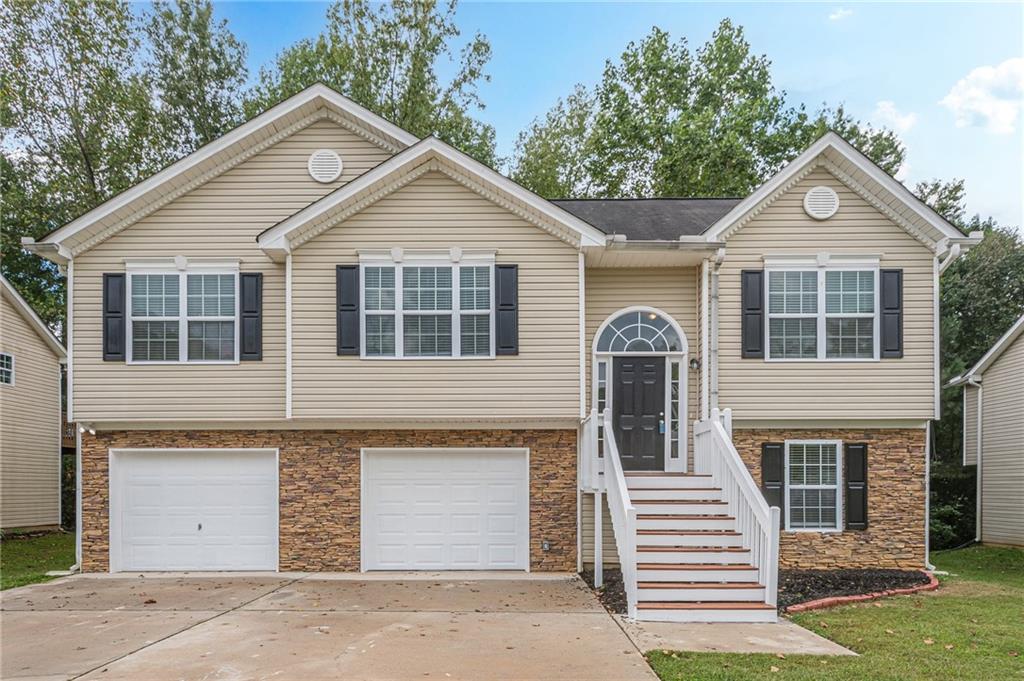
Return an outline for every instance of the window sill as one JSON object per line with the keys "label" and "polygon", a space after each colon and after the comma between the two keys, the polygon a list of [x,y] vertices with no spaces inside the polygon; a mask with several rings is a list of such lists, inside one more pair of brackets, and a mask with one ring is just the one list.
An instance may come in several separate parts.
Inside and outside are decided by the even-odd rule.
{"label": "window sill", "polygon": [[235,360],[215,361],[211,360],[209,361],[128,361],[124,363],[130,366],[159,366],[166,365],[189,366],[218,365],[236,365],[240,364],[240,360]]}
{"label": "window sill", "polygon": [[486,360],[492,360],[497,359],[497,355],[491,355],[483,356],[413,356],[405,357],[383,356],[359,356],[359,359],[373,361],[436,361],[440,360],[457,361]]}

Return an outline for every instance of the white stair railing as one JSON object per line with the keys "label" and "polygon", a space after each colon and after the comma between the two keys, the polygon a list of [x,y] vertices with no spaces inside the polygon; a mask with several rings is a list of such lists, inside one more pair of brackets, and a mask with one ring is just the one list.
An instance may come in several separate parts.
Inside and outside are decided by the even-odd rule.
{"label": "white stair railing", "polygon": [[598,431],[598,426],[600,418],[595,408],[581,423],[581,447],[582,451],[580,477],[581,490],[591,492],[602,491],[601,480],[603,469],[603,460],[601,456]]}
{"label": "white stair railing", "polygon": [[777,606],[778,556],[779,546],[780,512],[779,507],[769,507],[733,444],[731,434],[731,410],[726,409],[724,414],[715,408],[708,419],[694,423],[694,469],[696,474],[711,475],[715,485],[722,489],[722,500],[727,502],[730,515],[736,518],[736,530],[741,533],[744,547],[750,550],[753,565],[758,569],[760,583],[765,586],[766,604]]}
{"label": "white stair railing", "polygon": [[611,409],[606,409],[603,415],[604,469],[604,478],[607,494],[607,501],[613,526],[622,577],[627,600],[627,615],[634,620],[637,616],[637,558],[636,554],[637,512],[631,501],[612,426]]}

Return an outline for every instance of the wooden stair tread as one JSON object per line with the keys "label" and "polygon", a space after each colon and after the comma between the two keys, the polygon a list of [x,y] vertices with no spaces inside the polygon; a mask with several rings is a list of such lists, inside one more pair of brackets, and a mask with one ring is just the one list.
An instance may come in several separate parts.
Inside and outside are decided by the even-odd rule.
{"label": "wooden stair tread", "polygon": [[722,488],[714,487],[699,487],[701,488],[693,487],[642,487],[638,488],[630,488],[631,490],[643,492],[654,491],[685,491],[689,492],[698,491],[722,491]]}
{"label": "wooden stair tread", "polygon": [[656,582],[647,581],[643,582],[638,582],[638,588],[645,589],[706,589],[710,588],[717,589],[759,589],[764,587],[756,582],[728,582],[720,583],[694,582]]}
{"label": "wooden stair tread", "polygon": [[628,472],[624,472],[625,477],[682,477],[705,478],[713,477],[711,475],[695,474],[678,472],[648,471]]}
{"label": "wooden stair tread", "polygon": [[664,602],[651,601],[638,603],[637,608],[643,610],[776,610],[776,607],[763,603],[749,602]]}
{"label": "wooden stair tread", "polygon": [[663,535],[682,536],[687,535],[708,536],[712,535],[719,536],[739,536],[740,532],[733,530],[714,529],[700,530],[682,530],[660,529],[637,529],[637,535]]}
{"label": "wooden stair tread", "polygon": [[661,520],[736,520],[732,516],[716,514],[637,514],[637,518],[650,520],[654,519]]}
{"label": "wooden stair tread", "polygon": [[695,546],[691,547],[685,546],[670,546],[645,545],[636,547],[637,552],[715,552],[733,552],[738,553],[749,552],[749,549],[741,547],[725,547],[703,546]]}
{"label": "wooden stair tread", "polygon": [[702,564],[698,563],[688,564],[637,563],[637,569],[660,570],[756,570],[752,565],[746,564]]}
{"label": "wooden stair tread", "polygon": [[634,505],[647,504],[696,504],[719,505],[727,505],[728,502],[717,500],[659,500],[636,499],[631,500]]}

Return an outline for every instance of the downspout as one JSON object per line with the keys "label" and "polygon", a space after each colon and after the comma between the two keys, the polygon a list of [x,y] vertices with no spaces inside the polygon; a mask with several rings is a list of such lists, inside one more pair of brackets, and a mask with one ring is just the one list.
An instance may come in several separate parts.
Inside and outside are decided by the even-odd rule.
{"label": "downspout", "polygon": [[972,376],[967,379],[967,384],[977,389],[976,428],[976,457],[977,461],[976,474],[976,542],[981,542],[982,538],[982,490],[983,468],[982,441],[982,431],[983,389],[981,384]]}
{"label": "downspout", "polygon": [[933,421],[927,421],[925,425],[925,471],[926,475],[925,482],[925,533],[924,537],[925,543],[925,570],[934,571],[935,567],[930,560],[930,461]]}
{"label": "downspout", "polygon": [[709,283],[710,259],[704,258],[701,265],[701,305],[700,376],[701,387],[700,392],[700,420],[707,420],[710,414],[709,395],[709,369],[710,365],[709,354],[710,341],[709,339],[710,317]]}
{"label": "downspout", "polygon": [[709,351],[710,369],[710,406],[712,410],[719,408],[719,287],[719,272],[725,257],[725,248],[717,250],[711,275],[711,294],[710,347]]}

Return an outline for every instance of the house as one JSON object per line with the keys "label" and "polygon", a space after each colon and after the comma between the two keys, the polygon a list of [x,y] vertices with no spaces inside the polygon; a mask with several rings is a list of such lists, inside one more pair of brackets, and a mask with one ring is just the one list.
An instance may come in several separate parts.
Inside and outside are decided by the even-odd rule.
{"label": "house", "polygon": [[750,196],[739,200],[546,201],[435,138],[418,139],[324,86],[312,86],[42,239],[24,246],[68,269],[71,420],[81,425],[81,564],[84,571],[204,570],[485,570],[574,571],[620,557],[632,615],[649,619],[774,620],[777,567],[922,567],[926,558],[926,423],[938,415],[938,271],[981,237],[963,235],[834,133],[826,135]]}
{"label": "house", "polygon": [[1022,316],[969,371],[951,380],[946,387],[963,385],[963,465],[977,467],[977,519],[976,540],[989,544],[1024,546],[1024,504],[1021,491],[1024,487],[1024,339],[1024,316]]}
{"label": "house", "polygon": [[60,526],[61,455],[62,435],[62,369],[66,356],[63,346],[6,278],[0,276],[0,530],[56,528]]}

